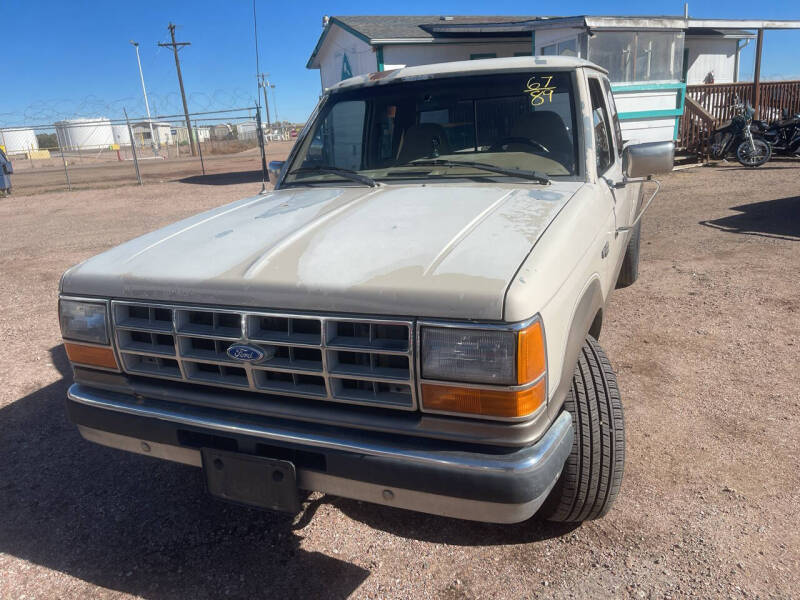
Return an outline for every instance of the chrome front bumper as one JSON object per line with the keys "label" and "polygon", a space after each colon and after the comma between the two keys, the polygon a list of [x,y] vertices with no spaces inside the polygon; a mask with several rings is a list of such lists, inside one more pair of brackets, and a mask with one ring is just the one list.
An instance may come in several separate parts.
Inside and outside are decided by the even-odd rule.
{"label": "chrome front bumper", "polygon": [[469,449],[418,438],[372,435],[367,432],[309,425],[156,400],[139,398],[73,383],[68,392],[68,414],[85,439],[103,445],[201,467],[200,446],[187,444],[180,434],[186,431],[228,441],[245,453],[261,444],[324,457],[324,468],[297,467],[299,488],[391,506],[451,517],[487,522],[512,523],[526,520],[538,510],[554,485],[571,450],[573,433],[570,413],[562,412],[538,443],[521,449]]}

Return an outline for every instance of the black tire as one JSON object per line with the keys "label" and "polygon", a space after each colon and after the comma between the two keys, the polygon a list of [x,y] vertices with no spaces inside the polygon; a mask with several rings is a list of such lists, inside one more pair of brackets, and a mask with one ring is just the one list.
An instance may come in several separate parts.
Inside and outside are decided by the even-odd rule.
{"label": "black tire", "polygon": [[[642,221],[641,218],[631,233],[615,287],[618,289],[628,287],[637,281],[638,275]],[[641,186],[635,214],[638,214],[643,202],[644,196],[644,190]]]}
{"label": "black tire", "polygon": [[641,233],[641,219],[632,232],[620,270],[615,288],[624,288],[629,286],[636,282],[638,278],[638,273]]}
{"label": "black tire", "polygon": [[769,143],[760,138],[754,138],[753,142],[756,149],[755,153],[751,152],[749,141],[744,141],[737,147],[736,154],[738,162],[742,165],[749,168],[755,168],[764,164],[770,160],[772,155],[772,149]]}
{"label": "black tire", "polygon": [[591,336],[587,336],[574,372],[573,383],[563,407],[573,416],[573,447],[556,484],[537,515],[541,519],[563,522],[578,522],[603,517],[610,509],[618,495],[623,477],[625,454],[624,415],[615,374],[602,348]]}

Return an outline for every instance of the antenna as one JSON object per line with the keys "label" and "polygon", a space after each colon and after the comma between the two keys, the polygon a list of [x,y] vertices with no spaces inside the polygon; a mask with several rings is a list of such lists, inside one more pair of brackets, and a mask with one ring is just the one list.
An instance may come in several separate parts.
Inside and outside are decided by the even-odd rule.
{"label": "antenna", "polygon": [[253,10],[254,28],[255,48],[256,68],[257,90],[256,98],[257,100],[257,106],[259,106],[259,89],[260,87],[259,82],[260,70],[259,49],[257,27],[256,0],[253,0]]}
{"label": "antenna", "polygon": [[[267,188],[268,173],[266,161],[266,155],[264,145],[264,137],[262,129],[260,114],[260,105],[259,94],[261,83],[259,78],[262,76],[260,72],[259,49],[257,27],[256,0],[253,0],[254,35],[255,39],[256,73],[257,86],[256,101],[256,117],[257,133],[261,155],[262,169],[262,185],[261,194],[267,194]],[[265,91],[265,101],[266,99],[266,89]]]}

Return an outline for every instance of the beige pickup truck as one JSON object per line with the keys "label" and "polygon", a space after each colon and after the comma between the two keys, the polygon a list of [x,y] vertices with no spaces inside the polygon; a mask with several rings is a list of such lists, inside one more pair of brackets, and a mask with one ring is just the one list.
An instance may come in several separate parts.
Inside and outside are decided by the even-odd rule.
{"label": "beige pickup truck", "polygon": [[487,522],[521,522],[533,516],[560,521],[580,521],[605,515],[621,488],[625,445],[622,406],[614,373],[598,341],[610,291],[636,281],[645,178],[672,168],[673,144],[624,142],[605,71],[590,62],[566,57],[519,57],[413,67],[352,78],[326,91],[286,162],[270,164],[275,190],[229,204],[134,239],[67,270],[61,281],[59,311],[64,344],[75,373],[67,403],[68,414],[87,441],[202,468],[209,493],[226,500],[278,510],[299,511],[306,491],[317,491],[407,509]]}

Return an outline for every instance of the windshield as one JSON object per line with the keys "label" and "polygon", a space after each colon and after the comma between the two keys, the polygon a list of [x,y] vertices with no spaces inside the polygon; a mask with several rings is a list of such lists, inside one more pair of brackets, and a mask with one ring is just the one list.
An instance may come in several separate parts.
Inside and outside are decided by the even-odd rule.
{"label": "windshield", "polygon": [[[301,145],[284,179],[285,183],[347,181],[336,169],[360,173],[376,181],[385,180],[477,177],[486,178],[520,178],[512,172],[529,171],[550,177],[577,175],[578,166],[572,72],[534,72],[442,78],[367,87],[331,94]],[[497,167],[510,173],[499,173],[464,164],[470,162]]]}

